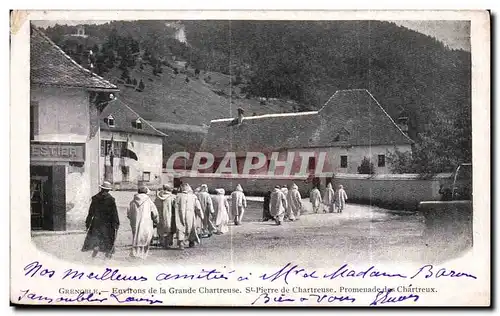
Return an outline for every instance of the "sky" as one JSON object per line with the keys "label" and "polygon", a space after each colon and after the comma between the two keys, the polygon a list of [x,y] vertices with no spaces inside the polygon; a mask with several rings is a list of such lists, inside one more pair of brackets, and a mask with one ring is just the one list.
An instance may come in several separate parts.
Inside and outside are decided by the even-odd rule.
{"label": "sky", "polygon": [[[407,21],[389,21],[421,33],[434,37],[442,42],[449,47],[455,49],[462,49],[470,52],[470,21],[440,21],[436,20],[434,21],[430,20],[420,21],[415,20],[413,21],[405,20]],[[111,21],[90,21],[92,20],[80,21],[53,20],[51,21],[33,21],[34,24],[43,28],[57,24],[77,25],[78,24],[98,24],[110,22]]]}
{"label": "sky", "polygon": [[436,38],[444,43],[451,48],[456,49],[462,49],[470,52],[470,21],[428,21],[390,21],[397,24],[419,32]]}

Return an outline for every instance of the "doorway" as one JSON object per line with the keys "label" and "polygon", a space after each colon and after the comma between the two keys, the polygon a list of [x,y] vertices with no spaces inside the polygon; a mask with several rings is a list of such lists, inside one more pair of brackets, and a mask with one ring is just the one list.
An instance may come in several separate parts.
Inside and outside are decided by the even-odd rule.
{"label": "doorway", "polygon": [[31,176],[30,181],[30,201],[31,223],[31,230],[39,230],[46,229],[48,223],[44,220],[47,213],[50,200],[48,195],[49,191],[47,187],[48,181],[48,176]]}

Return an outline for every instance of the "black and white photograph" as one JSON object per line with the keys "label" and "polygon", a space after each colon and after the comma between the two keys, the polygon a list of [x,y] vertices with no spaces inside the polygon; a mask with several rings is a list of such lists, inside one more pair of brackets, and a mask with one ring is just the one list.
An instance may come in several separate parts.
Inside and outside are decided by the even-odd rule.
{"label": "black and white photograph", "polygon": [[[14,106],[29,112],[29,141],[27,126],[11,140],[29,147],[29,162],[19,175],[29,175],[19,193],[29,192],[29,216],[24,196],[22,205],[11,205],[11,216],[29,236],[20,248],[29,247],[30,255],[16,253],[17,278],[11,289],[11,304],[41,304],[279,306],[489,306],[489,179],[482,170],[489,167],[489,138],[479,132],[489,132],[489,55],[481,55],[482,47],[489,51],[489,14],[485,11],[449,12],[443,15],[418,13],[404,20],[405,14],[369,16],[369,11],[361,18],[323,18],[285,19],[272,15],[258,19],[224,16],[203,19],[171,14],[114,15],[100,19],[81,11],[73,20],[39,12],[23,18],[24,46],[26,91]],[[463,299],[455,299],[449,289],[478,288]],[[432,292],[450,293],[445,301]]]}

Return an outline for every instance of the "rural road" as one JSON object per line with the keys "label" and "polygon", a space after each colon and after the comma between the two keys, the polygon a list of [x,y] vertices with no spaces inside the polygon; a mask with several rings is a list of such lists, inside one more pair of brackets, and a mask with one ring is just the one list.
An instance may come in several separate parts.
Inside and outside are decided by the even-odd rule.
{"label": "rural road", "polygon": [[[194,248],[186,248],[183,252],[176,249],[165,250],[153,248],[145,261],[129,258],[131,238],[130,226],[126,217],[126,205],[134,194],[130,192],[113,192],[118,204],[121,223],[116,244],[117,251],[111,260],[105,260],[102,254],[93,260],[88,253],[82,253],[80,249],[86,236],[82,233],[75,234],[33,236],[33,241],[39,249],[67,261],[96,265],[118,264],[128,266],[151,264],[198,264],[207,263],[224,265],[229,264],[248,264],[255,263],[282,264],[288,262],[294,262],[313,267],[319,265],[336,265],[345,263],[394,262],[410,262],[437,263],[460,254],[465,249],[451,236],[429,239],[423,237],[424,224],[421,215],[398,215],[381,208],[363,205],[348,204],[343,213],[325,214],[304,214],[297,222],[286,222],[281,226],[277,226],[272,222],[260,222],[262,209],[260,200],[250,202],[243,225],[239,226],[231,226],[227,234],[214,236],[202,240],[202,244]],[[79,216],[84,220],[86,211]]]}

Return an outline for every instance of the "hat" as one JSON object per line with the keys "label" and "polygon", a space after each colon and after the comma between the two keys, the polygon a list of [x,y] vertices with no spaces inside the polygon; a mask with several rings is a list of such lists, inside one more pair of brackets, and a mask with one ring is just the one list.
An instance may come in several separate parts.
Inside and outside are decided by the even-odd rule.
{"label": "hat", "polygon": [[172,191],[172,187],[168,184],[164,184],[162,187],[164,191],[172,192],[170,191]]}
{"label": "hat", "polygon": [[192,191],[192,190],[191,186],[187,183],[183,183],[180,188],[181,190],[182,191],[187,192]]}
{"label": "hat", "polygon": [[141,186],[140,188],[139,186],[138,193],[142,193],[147,194],[150,192],[148,188],[145,186]]}
{"label": "hat", "polygon": [[112,190],[112,186],[110,182],[109,181],[105,181],[101,184],[103,185],[98,186],[102,189],[107,190]]}

